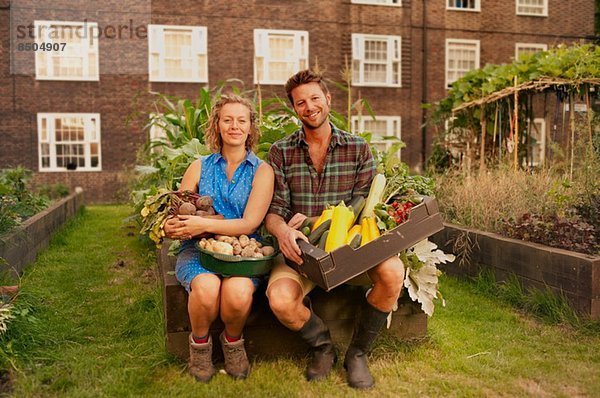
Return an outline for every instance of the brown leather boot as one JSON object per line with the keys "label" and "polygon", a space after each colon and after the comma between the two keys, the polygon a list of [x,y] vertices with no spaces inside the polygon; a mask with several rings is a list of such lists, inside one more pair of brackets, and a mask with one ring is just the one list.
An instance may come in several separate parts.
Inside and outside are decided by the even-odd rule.
{"label": "brown leather boot", "polygon": [[231,376],[236,379],[245,379],[249,373],[249,363],[244,345],[244,339],[242,338],[234,342],[228,342],[225,337],[225,332],[222,332],[220,336],[220,340],[224,354],[225,370]]}
{"label": "brown leather boot", "polygon": [[209,336],[208,342],[203,344],[198,344],[194,342],[191,333],[189,339],[190,353],[188,370],[191,375],[195,377],[197,381],[204,382],[208,382],[215,373],[215,370],[212,361],[212,338]]}

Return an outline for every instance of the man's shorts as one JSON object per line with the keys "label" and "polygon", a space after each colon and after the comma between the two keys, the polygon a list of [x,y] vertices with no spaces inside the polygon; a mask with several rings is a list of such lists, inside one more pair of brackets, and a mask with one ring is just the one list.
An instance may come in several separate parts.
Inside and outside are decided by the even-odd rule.
{"label": "man's shorts", "polygon": [[[304,296],[308,294],[316,285],[311,281],[297,272],[286,264],[284,256],[280,253],[275,259],[275,263],[269,277],[267,291],[272,284],[278,280],[283,279],[291,279],[300,285],[303,291]],[[361,274],[346,282],[346,284],[358,286],[370,286],[373,284],[366,271]]]}

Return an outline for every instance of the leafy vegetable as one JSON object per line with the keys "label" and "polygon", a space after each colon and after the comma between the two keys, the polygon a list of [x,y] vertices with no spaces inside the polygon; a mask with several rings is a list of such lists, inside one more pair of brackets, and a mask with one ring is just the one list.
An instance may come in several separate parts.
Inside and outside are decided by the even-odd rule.
{"label": "leafy vegetable", "polygon": [[436,297],[442,300],[442,305],[446,304],[438,288],[438,276],[442,273],[437,268],[437,264],[451,262],[455,261],[455,256],[451,254],[446,254],[441,250],[437,249],[438,246],[426,239],[399,255],[406,267],[406,273],[404,284],[408,291],[410,297],[421,304],[422,309],[427,315],[431,316],[434,311],[434,305],[433,301]]}
{"label": "leafy vegetable", "polygon": [[383,203],[387,203],[395,196],[411,196],[418,195],[433,196],[434,181],[430,178],[418,175],[410,175],[408,166],[404,163],[398,163],[392,167],[389,171],[386,171],[386,178],[387,182],[383,192]]}
{"label": "leafy vegetable", "polygon": [[148,196],[144,202],[144,206],[140,212],[142,219],[142,226],[140,232],[142,234],[148,234],[148,237],[156,243],[159,248],[165,235],[163,227],[168,217],[176,214],[180,206],[185,202],[194,202],[201,197],[199,194],[189,191],[172,191],[162,188],[154,195]]}

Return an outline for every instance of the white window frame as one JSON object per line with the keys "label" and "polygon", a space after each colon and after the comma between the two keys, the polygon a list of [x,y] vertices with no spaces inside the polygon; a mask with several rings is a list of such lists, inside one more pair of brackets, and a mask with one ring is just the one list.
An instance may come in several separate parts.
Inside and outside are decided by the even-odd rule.
{"label": "white window frame", "polygon": [[[451,0],[446,0],[446,10],[459,11],[476,12],[480,12],[481,10],[481,0],[471,0],[474,1],[474,8],[467,8],[463,7],[451,6],[450,3]],[[454,2],[461,1],[461,0],[453,0]]]}
{"label": "white window frame", "polygon": [[[163,25],[148,24],[148,71],[149,81],[154,82],[208,83],[208,63],[207,40],[207,27],[203,26]],[[191,62],[192,74],[190,78],[185,77],[169,76],[166,75],[164,45],[164,34],[165,30],[179,30],[183,32],[190,32],[192,36],[192,53],[188,56],[193,60],[198,56],[204,56],[202,66],[195,62]],[[158,76],[153,76],[153,55],[158,53],[158,71]]]}
{"label": "white window frame", "polygon": [[[35,52],[35,62],[36,80],[71,81],[99,81],[99,75],[98,26],[96,22],[59,21],[38,20],[34,21],[35,42],[39,48]],[[54,37],[52,26],[70,26],[75,28],[82,27],[86,31],[85,35],[87,40],[82,40],[82,46],[77,48],[72,45],[67,44],[64,48],[58,38]],[[53,59],[76,55],[81,56],[83,72],[81,76],[58,75],[54,73],[54,68]],[[59,44],[60,48],[59,51],[46,51],[41,49],[42,45],[46,46],[49,44]],[[41,68],[45,62],[46,70],[46,75],[41,75]],[[95,63],[90,62],[90,55],[95,55]],[[43,38],[40,34],[42,30],[46,31]],[[95,70],[94,74],[90,73],[91,70]]]}
{"label": "white window frame", "polygon": [[[475,65],[474,69],[480,68],[480,40],[455,39],[450,38],[446,39],[445,52],[445,88],[449,89],[454,81],[450,82],[448,77],[449,69],[449,62],[450,44],[474,44],[476,53],[475,61]],[[472,68],[468,71],[473,70]]]}
{"label": "white window frame", "polygon": [[[169,141],[167,135],[167,130],[159,124],[155,122],[153,124],[152,122],[159,119],[163,114],[152,113],[148,116],[151,124],[148,130],[148,138],[150,144],[157,142],[164,143],[169,145]],[[159,146],[152,146],[150,149],[151,153],[158,153],[162,152],[162,148]]]}
{"label": "white window frame", "polygon": [[351,0],[352,5],[353,4],[362,4],[369,5],[386,6],[401,7],[402,5],[402,0]]}
{"label": "white window frame", "polygon": [[515,0],[515,9],[516,15],[529,16],[544,17],[548,17],[548,0],[543,0],[543,8],[542,13],[534,13],[519,11],[519,7],[522,6],[531,6],[527,4],[521,4],[522,0]]}
{"label": "white window frame", "polygon": [[[546,127],[546,120],[543,118],[534,118],[533,121],[534,126],[531,127],[531,131],[532,135],[536,133],[534,125],[535,126],[538,125],[540,126],[539,131],[540,136],[535,145],[531,145],[528,150],[531,154],[531,163],[526,163],[530,160],[525,158],[526,165],[536,166],[540,166],[544,164],[545,160],[546,144],[546,138],[547,134]],[[540,149],[539,159],[537,161],[533,159],[533,155],[532,154],[534,147],[539,147]]]}
{"label": "white window frame", "polygon": [[[37,113],[38,139],[38,170],[41,172],[61,172],[69,170],[65,167],[58,167],[57,162],[55,134],[54,120],[65,117],[79,117],[84,119],[85,126],[84,131],[84,142],[83,140],[85,162],[86,166],[78,167],[73,171],[102,171],[101,130],[100,113]],[[42,167],[42,143],[49,144],[49,149],[50,167]],[[98,165],[94,167],[91,166],[91,156],[90,145],[95,142],[98,146]],[[46,118],[46,139],[42,141],[42,119]],[[93,137],[92,124],[91,119],[96,119],[96,125],[95,138]]]}
{"label": "white window frame", "polygon": [[[293,57],[280,60],[279,61],[294,63],[294,69],[296,72],[309,67],[308,63],[309,59],[309,31],[287,30],[259,29],[254,29],[254,84],[285,84],[288,78],[280,80],[270,78],[270,64],[273,60],[269,57],[269,35],[284,35],[293,37],[294,45]],[[262,73],[263,79],[259,81],[258,59],[262,59]]]}
{"label": "white window frame", "polygon": [[[402,87],[402,36],[361,34],[352,33],[352,48],[353,68],[355,68],[354,64],[358,62],[358,71],[354,69],[353,74],[358,74],[358,79],[352,78],[352,86],[377,87]],[[386,63],[387,67],[386,82],[365,82],[364,63],[365,65],[365,54],[364,45],[367,40],[387,41],[387,58]],[[394,63],[398,63],[398,83],[393,83],[393,67]]]}
{"label": "white window frame", "polygon": [[[387,125],[386,128],[386,133],[382,135],[378,133],[370,131],[372,133],[378,136],[394,136],[401,140],[402,138],[401,132],[402,134],[401,116],[381,116],[375,115],[375,121],[385,121]],[[373,120],[371,116],[352,116],[351,120],[353,132],[356,134],[365,132],[365,123]],[[371,138],[370,145],[384,145],[386,150],[390,148],[395,143],[399,141],[387,139],[375,139]],[[401,153],[400,149],[399,153],[399,157]]]}
{"label": "white window frame", "polygon": [[520,51],[524,50],[525,49],[534,49],[538,51],[547,51],[548,47],[548,45],[547,44],[539,43],[515,43],[515,59],[518,60],[520,56]]}

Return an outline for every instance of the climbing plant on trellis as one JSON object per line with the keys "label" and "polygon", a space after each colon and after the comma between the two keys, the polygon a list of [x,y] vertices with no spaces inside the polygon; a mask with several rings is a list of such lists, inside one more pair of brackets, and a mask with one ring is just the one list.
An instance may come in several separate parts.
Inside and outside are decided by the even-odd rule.
{"label": "climbing plant on trellis", "polygon": [[[533,99],[542,95],[545,109],[549,99],[553,100],[555,107],[553,129],[559,131],[564,138],[558,143],[566,155],[572,174],[575,140],[585,140],[593,150],[593,117],[592,104],[599,94],[600,78],[600,47],[589,44],[570,46],[563,46],[521,57],[510,64],[495,65],[489,64],[483,68],[471,71],[455,82],[445,98],[435,105],[431,120],[439,127],[446,120],[451,121],[446,128],[446,144],[450,136],[451,145],[458,146],[463,154],[463,167],[469,171],[477,157],[480,169],[508,157],[515,168],[526,165],[534,115]],[[576,99],[584,102],[587,128],[576,131],[574,106]],[[562,124],[557,122],[560,115]],[[555,133],[551,138],[557,138]]]}

